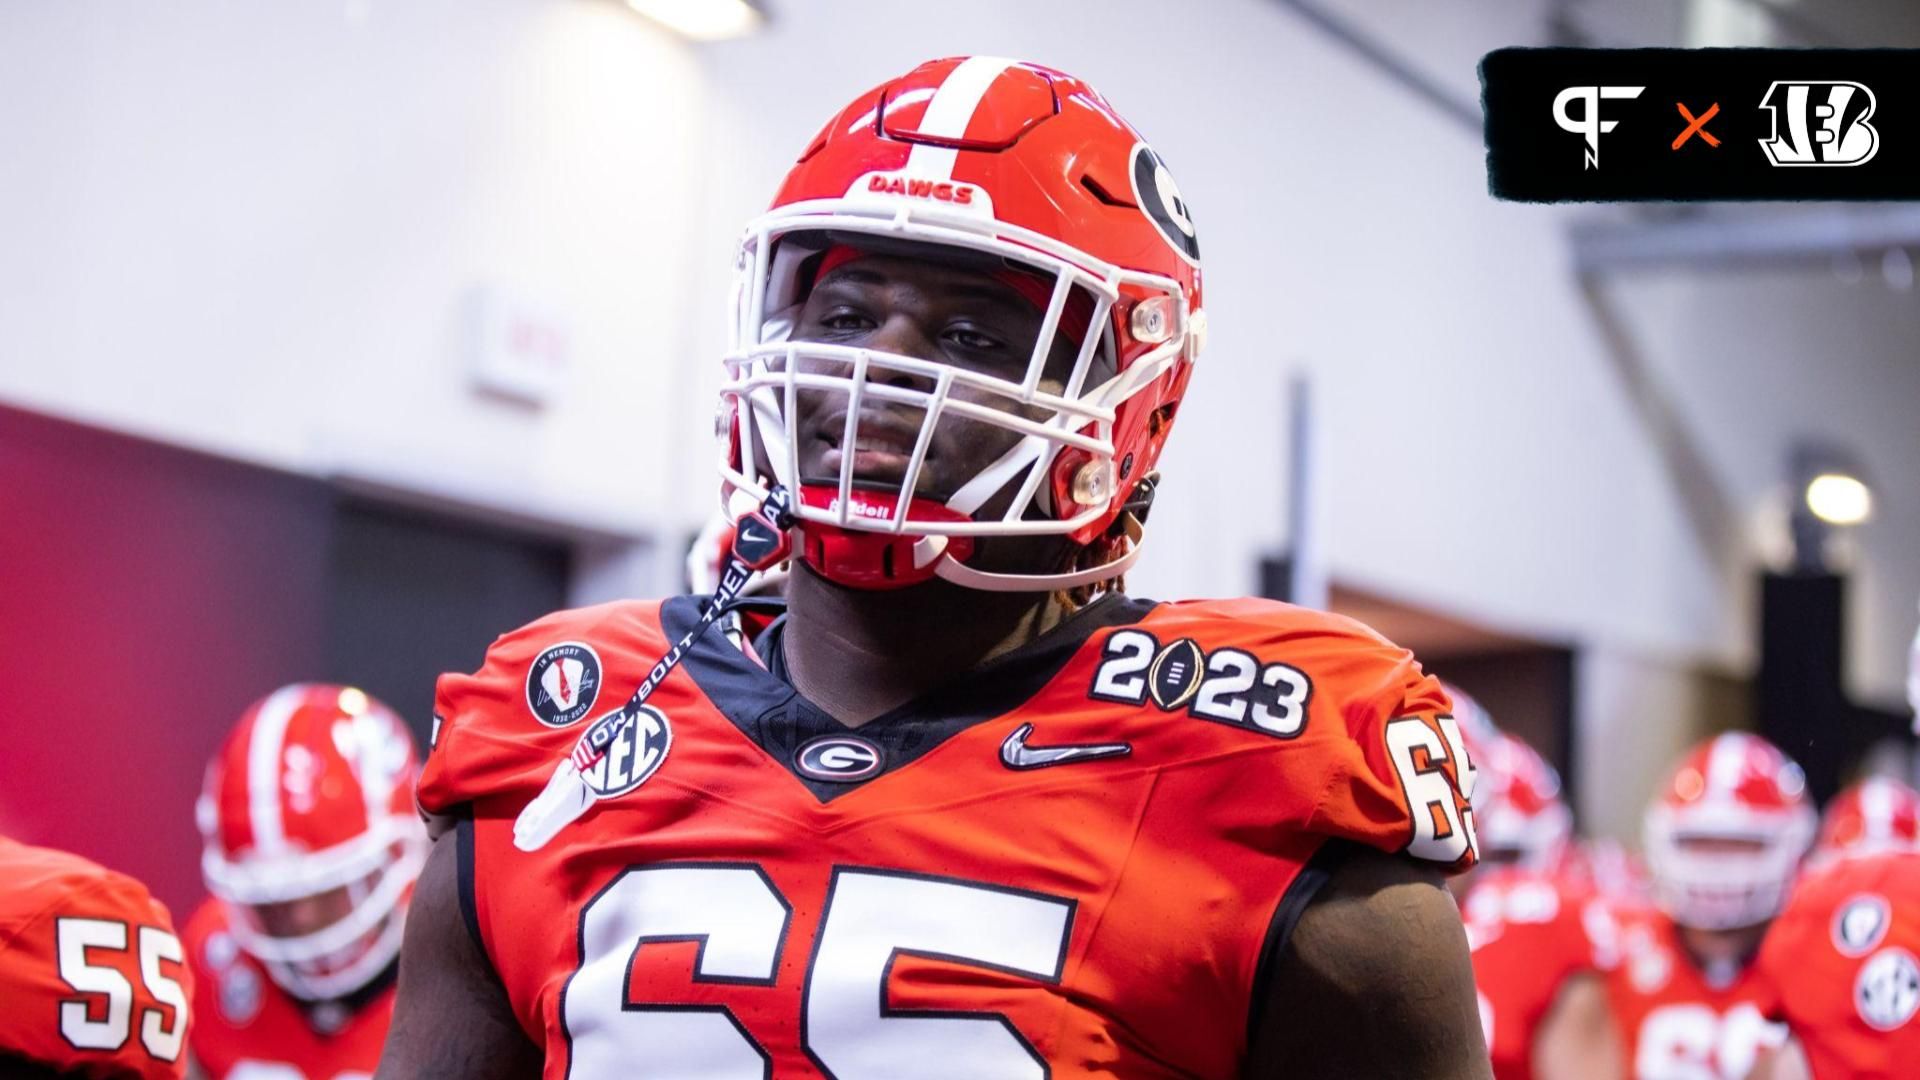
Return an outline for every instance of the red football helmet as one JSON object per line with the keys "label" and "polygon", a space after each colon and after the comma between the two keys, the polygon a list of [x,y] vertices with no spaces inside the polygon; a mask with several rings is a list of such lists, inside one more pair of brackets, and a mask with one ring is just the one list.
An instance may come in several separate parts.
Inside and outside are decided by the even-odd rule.
{"label": "red football helmet", "polygon": [[1828,804],[1822,819],[1819,836],[1811,859],[1826,862],[1837,858],[1899,850],[1920,850],[1920,792],[1891,777],[1872,777],[1846,788]]}
{"label": "red football helmet", "polygon": [[1766,740],[1746,733],[1726,733],[1703,743],[1683,757],[1646,813],[1644,833],[1646,856],[1658,905],[1680,925],[1709,930],[1731,929],[1766,922],[1778,914],[1814,834],[1816,814],[1806,795],[1804,776],[1799,766]]}
{"label": "red football helmet", "polygon": [[1469,747],[1477,775],[1471,797],[1483,861],[1490,864],[1506,863],[1537,870],[1554,870],[1567,855],[1572,834],[1572,813],[1561,796],[1561,780],[1551,765],[1529,745],[1514,736],[1495,730],[1475,737]]}
{"label": "red football helmet", "polygon": [[[860,96],[833,118],[805,148],[767,213],[749,225],[739,250],[734,322],[718,433],[728,513],[735,518],[755,507],[775,482],[793,490],[801,557],[828,579],[855,587],[890,588],[940,577],[967,587],[1000,591],[1052,590],[1091,584],[1122,573],[1137,555],[1139,513],[1122,522],[1122,512],[1141,503],[1205,333],[1198,243],[1190,213],[1162,159],[1089,85],[1064,73],[1006,59],[973,57],[933,61]],[[826,260],[875,251],[925,256],[982,269],[1012,285],[1045,316],[1023,378],[1015,379],[879,350],[788,340],[797,311]],[[912,448],[896,485],[855,481],[855,453],[843,453],[837,478],[801,477],[796,401],[798,394],[843,395],[845,422],[836,447],[882,437]],[[1054,574],[992,573],[967,565],[977,537],[1061,534],[1082,545],[1116,536],[1102,565]],[[919,483],[937,425],[983,424],[1013,440],[1009,451],[952,490],[926,492]],[[1075,358],[1069,376],[1042,382],[1053,347],[1064,337]],[[901,414],[916,417],[917,437],[901,433]]]}
{"label": "red football helmet", "polygon": [[349,995],[379,975],[397,956],[406,906],[426,855],[427,835],[411,800],[418,764],[411,737],[394,712],[354,687],[297,683],[280,689],[248,708],[208,768],[196,811],[204,842],[202,870],[208,888],[227,908],[232,936],[288,992],[305,1000],[325,1000]]}

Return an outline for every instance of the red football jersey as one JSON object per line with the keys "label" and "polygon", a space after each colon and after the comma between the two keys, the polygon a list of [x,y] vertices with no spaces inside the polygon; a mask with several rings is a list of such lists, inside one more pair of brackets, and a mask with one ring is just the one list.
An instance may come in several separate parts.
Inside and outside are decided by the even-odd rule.
{"label": "red football jersey", "polygon": [[1920,1062],[1920,1024],[1912,1023],[1920,1004],[1920,854],[1905,852],[1842,859],[1803,881],[1784,912],[1771,927],[1757,965],[1767,989],[1766,1012],[1787,1023],[1805,1051],[1816,1079],[1910,1077]]}
{"label": "red football jersey", "polygon": [[168,911],[138,882],[79,857],[0,838],[0,1007],[0,1059],[10,1056],[85,1075],[172,1078],[183,1076],[191,981]]}
{"label": "red football jersey", "polygon": [[[418,791],[429,813],[472,812],[458,830],[470,923],[531,1039],[546,1050],[546,1077],[618,1075],[640,1061],[655,1075],[715,1077],[1223,1077],[1239,1075],[1262,961],[1272,958],[1326,871],[1315,855],[1334,836],[1460,868],[1474,858],[1459,736],[1440,687],[1406,654],[1352,621],[1259,600],[1161,605],[1109,595],[1041,639],[855,730],[828,718],[779,677],[780,654],[761,636],[773,670],[717,632],[702,635],[587,779],[605,797],[541,848],[517,849],[513,822],[572,747],[586,716],[615,710],[700,613],[695,598],[614,604],[552,616],[497,640],[478,674],[440,679],[435,740]],[[559,713],[540,692],[547,669],[580,660],[578,706]]]}
{"label": "red football jersey", "polygon": [[1534,1040],[1566,980],[1576,975],[1609,970],[1615,963],[1618,936],[1606,905],[1593,890],[1562,877],[1521,869],[1481,871],[1485,879],[1475,881],[1462,907],[1473,952],[1473,964],[1483,1027],[1497,1080],[1531,1080]]}
{"label": "red football jersey", "polygon": [[1608,977],[1609,1002],[1621,1035],[1625,1061],[1632,1080],[1745,1080],[1761,1048],[1779,1044],[1785,1033],[1761,1015],[1764,988],[1753,964],[1714,975],[1700,969],[1684,949],[1675,923],[1656,911],[1621,917],[1620,962]]}
{"label": "red football jersey", "polygon": [[392,1014],[395,990],[389,978],[350,1003],[303,1004],[278,986],[261,965],[240,950],[227,928],[227,912],[217,900],[207,900],[195,912],[186,929],[188,955],[196,980],[191,1037],[192,1057],[211,1080],[367,1080],[375,1071]]}

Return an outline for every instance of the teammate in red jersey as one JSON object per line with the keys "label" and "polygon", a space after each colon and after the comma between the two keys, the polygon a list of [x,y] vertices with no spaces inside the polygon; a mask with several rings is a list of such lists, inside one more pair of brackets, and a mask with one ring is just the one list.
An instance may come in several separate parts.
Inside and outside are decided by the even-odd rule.
{"label": "teammate in red jersey", "polygon": [[1682,759],[1647,812],[1644,843],[1655,892],[1655,910],[1622,920],[1621,962],[1609,979],[1609,993],[1631,1075],[1638,1080],[1737,1080],[1747,1074],[1761,1050],[1777,1043],[1782,1034],[1753,1009],[1764,993],[1752,963],[1768,925],[1783,905],[1814,832],[1815,818],[1799,767],[1765,740],[1743,733],[1729,733],[1702,744]]}
{"label": "teammate in red jersey", "polygon": [[[1153,492],[1154,468],[1203,339],[1199,244],[1190,212],[1162,159],[1084,82],[1040,67],[981,57],[933,62],[862,96],[821,130],[743,243],[736,334],[723,393],[722,470],[737,525],[735,555],[715,595],[563,612],[500,638],[477,674],[442,678],[421,806],[458,822],[437,842],[417,899],[382,1077],[572,1076],[928,1078],[1486,1075],[1464,934],[1441,877],[1474,859],[1469,767],[1443,693],[1408,655],[1353,622],[1263,601],[1150,604],[1120,592]],[[712,628],[749,568],[777,563],[794,545],[785,616],[738,647]]]}
{"label": "teammate in red jersey", "polygon": [[140,883],[72,854],[26,845],[0,835],[0,1075],[13,1080],[132,1078],[157,1080],[184,1076],[192,983],[168,912]]}
{"label": "teammate in red jersey", "polygon": [[1891,852],[1920,850],[1920,792],[1892,777],[1876,776],[1859,781],[1837,794],[1822,813],[1820,832],[1808,860],[1809,868],[1819,868],[1839,859]]}
{"label": "teammate in red jersey", "polygon": [[248,708],[209,767],[198,811],[204,838],[203,873],[212,896],[187,924],[187,949],[198,983],[191,1048],[198,1071],[214,1080],[352,1080],[372,1076],[392,1016],[395,968],[409,899],[426,853],[426,836],[410,799],[418,767],[411,738],[393,712],[358,689],[327,684],[295,684],[277,690]]}
{"label": "teammate in red jersey", "polygon": [[[1755,1080],[1795,1080],[1809,1073],[1817,1080],[1878,1080],[1912,1076],[1920,1053],[1920,911],[1920,847],[1916,847],[1916,795],[1907,785],[1883,778],[1861,782],[1835,798],[1824,815],[1819,846],[1820,868],[1808,874],[1769,934],[1757,963],[1766,991],[1762,1011],[1789,1026],[1794,1044],[1756,1069]],[[1917,632],[1910,655],[1909,698],[1920,734],[1920,636]]]}
{"label": "teammate in red jersey", "polygon": [[1483,1026],[1497,1080],[1618,1079],[1617,1043],[1609,1037],[1606,997],[1600,971],[1612,964],[1616,937],[1607,907],[1584,876],[1572,873],[1572,814],[1561,796],[1558,774],[1531,746],[1508,734],[1487,728],[1467,742],[1477,771],[1473,799],[1483,865],[1455,881],[1464,883],[1463,911],[1469,934]]}

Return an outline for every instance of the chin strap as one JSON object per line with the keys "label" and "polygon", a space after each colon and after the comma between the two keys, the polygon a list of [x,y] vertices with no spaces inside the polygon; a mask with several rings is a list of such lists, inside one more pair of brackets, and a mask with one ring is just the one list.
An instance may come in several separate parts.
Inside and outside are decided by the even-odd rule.
{"label": "chin strap", "polygon": [[522,851],[536,851],[589,809],[599,796],[583,779],[583,773],[601,760],[615,740],[639,720],[641,706],[684,657],[691,645],[736,603],[752,575],[787,560],[791,555],[791,495],[776,483],[758,509],[737,521],[734,543],[718,585],[703,610],[700,618],[650,670],[633,695],[619,709],[596,720],[581,734],[568,757],[558,764],[544,788],[522,811],[514,823],[514,845]]}

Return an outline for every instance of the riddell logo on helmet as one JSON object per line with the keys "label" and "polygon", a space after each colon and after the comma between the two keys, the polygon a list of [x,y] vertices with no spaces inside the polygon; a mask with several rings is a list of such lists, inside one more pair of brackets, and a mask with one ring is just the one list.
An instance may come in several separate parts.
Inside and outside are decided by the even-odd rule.
{"label": "riddell logo on helmet", "polygon": [[876,174],[869,177],[866,189],[873,192],[931,199],[961,205],[970,205],[977,189],[970,185],[895,175]]}

